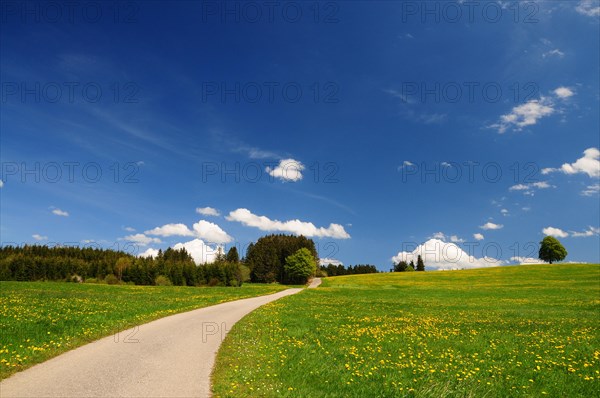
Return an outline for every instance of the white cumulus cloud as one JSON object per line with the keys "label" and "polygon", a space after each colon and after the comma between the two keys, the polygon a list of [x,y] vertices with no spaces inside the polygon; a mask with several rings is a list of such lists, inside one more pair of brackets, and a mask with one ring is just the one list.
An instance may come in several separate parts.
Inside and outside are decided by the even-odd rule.
{"label": "white cumulus cloud", "polygon": [[126,236],[122,239],[122,240],[135,243],[141,246],[146,246],[151,243],[162,243],[162,241],[158,238],[154,238],[144,235],[146,234],[137,233],[139,234],[134,234]]}
{"label": "white cumulus cloud", "polygon": [[210,207],[202,207],[204,208],[199,207],[197,208],[196,209],[196,213],[203,215],[210,216],[218,216],[221,214],[220,213],[217,209]]}
{"label": "white cumulus cloud", "polygon": [[467,253],[454,243],[448,243],[438,239],[431,239],[418,246],[412,252],[402,251],[395,256],[391,260],[396,263],[400,261],[415,262],[420,254],[425,264],[426,270],[442,270],[472,268],[492,267],[503,265],[503,261],[487,257],[481,258],[477,258]]}
{"label": "white cumulus cloud", "polygon": [[555,101],[557,99],[564,100],[576,94],[570,88],[562,86],[552,91],[553,97],[548,97],[542,96],[538,99],[532,99],[525,103],[514,107],[510,112],[501,116],[499,121],[489,126],[489,127],[497,130],[501,134],[510,129],[514,131],[521,131],[526,127],[536,125],[540,119],[550,116],[556,112]]}
{"label": "white cumulus cloud", "polygon": [[574,93],[570,88],[566,87],[559,87],[553,91],[556,96],[560,98],[565,99],[570,97],[574,95]]}
{"label": "white cumulus cloud", "polygon": [[148,248],[147,250],[139,254],[138,253],[138,257],[155,257],[158,255],[159,251],[158,249]]}
{"label": "white cumulus cloud", "polygon": [[230,236],[216,224],[203,220],[201,220],[193,225],[193,230],[196,236],[207,241],[211,243],[219,243],[219,244],[231,242],[234,239]]}
{"label": "white cumulus cloud", "polygon": [[474,233],[473,236],[473,238],[479,241],[482,240],[484,240],[484,235],[480,233]]}
{"label": "white cumulus cloud", "polygon": [[487,230],[497,230],[503,228],[503,225],[499,224],[496,224],[491,222],[487,222],[487,223],[479,227],[482,229]]}
{"label": "white cumulus cloud", "polygon": [[198,264],[211,263],[215,261],[216,256],[218,252],[218,246],[213,247],[205,243],[203,240],[197,238],[187,242],[182,243],[178,243],[172,247],[173,249],[178,250],[185,248],[187,252],[191,255],[195,263]]}
{"label": "white cumulus cloud", "polygon": [[340,260],[329,258],[321,258],[320,257],[319,262],[321,266],[326,266],[330,264],[337,266],[338,265],[343,265],[343,264]]}
{"label": "white cumulus cloud", "polygon": [[286,221],[272,220],[265,216],[259,216],[252,213],[247,209],[243,208],[238,209],[230,212],[226,219],[230,221],[240,222],[244,225],[256,228],[265,231],[272,231],[287,232],[299,235],[303,235],[309,237],[327,237],[339,239],[347,239],[351,237],[345,230],[343,226],[339,224],[331,223],[328,228],[320,227],[316,227],[313,223],[297,220],[299,219]]}
{"label": "white cumulus cloud", "polygon": [[269,167],[265,169],[268,174],[283,181],[288,181],[295,182],[301,180],[303,177],[302,172],[306,167],[299,161],[292,159],[282,159],[277,166],[273,168]]}
{"label": "white cumulus cloud", "polygon": [[511,261],[516,263],[519,264],[541,264],[545,263],[541,260],[536,258],[526,257],[514,256],[510,258]]}
{"label": "white cumulus cloud", "polygon": [[145,234],[161,236],[165,237],[172,236],[194,236],[194,234],[185,224],[179,223],[170,223],[172,224],[167,224],[160,227],[157,227],[153,229],[145,231]]}
{"label": "white cumulus cloud", "polygon": [[560,171],[561,172],[568,175],[577,174],[586,174],[592,178],[596,178],[600,177],[600,151],[596,148],[592,147],[587,149],[583,152],[584,156],[578,159],[573,163],[565,163],[559,168],[545,168],[541,170],[542,174],[547,174]]}
{"label": "white cumulus cloud", "polygon": [[507,130],[512,129],[515,131],[520,131],[525,127],[537,124],[538,120],[544,117],[551,115],[555,112],[551,101],[543,97],[537,101],[537,99],[531,100],[524,104],[514,107],[513,108],[510,113],[501,116],[499,121],[496,123],[491,125],[490,128],[494,128],[501,134],[506,132]]}
{"label": "white cumulus cloud", "polygon": [[47,238],[49,237],[38,234],[33,234],[32,237],[37,241],[41,241],[49,239]]}
{"label": "white cumulus cloud", "polygon": [[543,228],[542,233],[548,236],[550,236],[564,238],[569,236],[568,232],[563,231],[562,229],[549,226],[550,227]]}

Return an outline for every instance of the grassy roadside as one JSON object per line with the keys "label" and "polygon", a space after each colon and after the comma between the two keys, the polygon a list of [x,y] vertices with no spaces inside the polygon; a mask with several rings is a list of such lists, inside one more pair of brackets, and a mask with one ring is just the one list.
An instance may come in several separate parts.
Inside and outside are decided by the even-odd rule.
{"label": "grassy roadside", "polygon": [[213,287],[209,288],[140,286],[62,283],[58,282],[0,282],[0,379],[69,350],[113,333],[169,315],[233,300],[269,294],[284,290],[287,286],[272,284],[246,284],[239,288]]}
{"label": "grassy roadside", "polygon": [[600,265],[564,265],[538,265],[449,272],[360,275],[324,279],[322,287],[284,298],[260,308],[235,325],[220,349],[213,378],[215,397],[479,397],[596,397],[600,381]]}

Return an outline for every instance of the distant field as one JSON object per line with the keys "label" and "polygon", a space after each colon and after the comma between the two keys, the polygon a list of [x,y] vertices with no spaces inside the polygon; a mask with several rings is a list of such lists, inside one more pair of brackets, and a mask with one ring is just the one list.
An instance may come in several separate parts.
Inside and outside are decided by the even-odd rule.
{"label": "distant field", "polygon": [[533,265],[462,271],[360,275],[324,279],[322,287],[279,300],[255,311],[234,326],[219,352],[214,379],[214,392],[217,397],[452,397],[596,397],[600,388],[600,265]]}
{"label": "distant field", "polygon": [[[288,288],[281,285],[270,285],[246,284],[239,288],[220,288],[130,286],[83,284],[51,282],[0,282],[0,379],[73,348],[130,327],[172,314],[233,300],[274,293]],[[122,341],[128,337],[121,334],[116,337]]]}

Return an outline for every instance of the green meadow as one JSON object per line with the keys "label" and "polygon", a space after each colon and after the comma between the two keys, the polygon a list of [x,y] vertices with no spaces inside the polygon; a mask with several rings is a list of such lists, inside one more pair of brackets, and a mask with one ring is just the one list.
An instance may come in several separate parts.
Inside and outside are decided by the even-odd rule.
{"label": "green meadow", "polygon": [[234,326],[219,352],[213,378],[215,396],[220,397],[513,397],[593,397],[600,391],[600,265],[576,264],[530,265],[461,271],[414,273],[389,273],[325,278],[321,287],[278,300],[255,311]]}
{"label": "green meadow", "polygon": [[274,293],[288,288],[282,285],[244,284],[241,288],[213,287],[208,288],[168,286],[141,286],[67,283],[57,282],[0,282],[0,379],[69,350],[108,335],[115,334],[115,339],[136,338],[117,332],[169,315],[233,300]]}

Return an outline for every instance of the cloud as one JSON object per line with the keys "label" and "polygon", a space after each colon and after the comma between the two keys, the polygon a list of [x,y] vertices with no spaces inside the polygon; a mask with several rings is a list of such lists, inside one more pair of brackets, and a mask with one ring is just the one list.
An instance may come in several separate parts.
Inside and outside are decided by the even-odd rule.
{"label": "cloud", "polygon": [[579,13],[586,16],[595,17],[600,16],[600,5],[597,1],[595,2],[592,0],[581,0],[575,9]]}
{"label": "cloud", "polygon": [[451,235],[450,237],[450,241],[454,243],[461,243],[465,241],[464,239],[460,238],[456,235]]}
{"label": "cloud", "polygon": [[571,234],[572,237],[589,237],[593,236],[600,235],[600,228],[596,228],[589,225],[588,229],[582,232],[576,232],[572,231]]}
{"label": "cloud", "polygon": [[41,241],[49,239],[47,238],[49,237],[38,234],[33,234],[32,237],[37,241]]}
{"label": "cloud", "polygon": [[479,241],[482,240],[484,240],[484,235],[480,233],[474,233],[473,236],[473,238]]}
{"label": "cloud", "polygon": [[69,215],[70,214],[66,211],[61,210],[61,209],[56,208],[52,210],[52,213],[58,216],[68,217]]}
{"label": "cloud", "polygon": [[319,260],[320,266],[326,266],[330,264],[337,266],[338,265],[343,265],[343,264],[340,260],[328,258],[320,258]]}
{"label": "cloud", "polygon": [[393,89],[384,89],[383,91],[388,94],[396,98],[398,98],[404,103],[414,103],[415,101],[409,98],[404,94],[403,93]]}
{"label": "cloud", "polygon": [[502,215],[507,216],[508,216],[509,212],[507,209],[501,209],[500,211]]}
{"label": "cloud", "polygon": [[3,180],[0,179],[0,188],[3,188],[4,186],[4,184]]}
{"label": "cloud", "polygon": [[563,58],[565,55],[565,53],[558,49],[555,49],[544,53],[542,56],[544,58],[550,57],[552,56],[556,56],[560,58]]}
{"label": "cloud", "polygon": [[146,246],[151,243],[162,243],[162,241],[158,238],[152,238],[140,233],[131,235],[123,237],[122,240],[135,243],[141,246]]}
{"label": "cloud", "polygon": [[158,249],[148,248],[147,250],[142,253],[138,254],[138,257],[155,257],[158,255],[159,251]]}
{"label": "cloud", "polygon": [[186,242],[182,243],[178,243],[172,247],[173,249],[178,250],[185,248],[187,252],[191,255],[196,264],[211,263],[215,261],[216,256],[218,252],[218,246],[214,247],[210,246],[200,239],[196,238],[196,239]]}
{"label": "cloud", "polygon": [[574,93],[570,88],[564,87],[560,87],[556,89],[552,92],[558,97],[564,99],[568,98],[574,95]]}
{"label": "cloud", "polygon": [[234,239],[230,236],[216,224],[207,221],[201,220],[193,225],[193,230],[198,238],[204,239],[209,242],[221,244],[230,242]]}
{"label": "cloud", "polygon": [[546,263],[539,259],[535,258],[527,257],[514,256],[510,258],[510,260],[519,264],[543,264]]}
{"label": "cloud", "polygon": [[578,159],[573,163],[565,163],[559,168],[545,168],[541,170],[541,174],[548,174],[554,172],[561,172],[569,175],[581,173],[586,174],[590,177],[600,177],[600,150],[592,147],[584,150],[584,156]]}
{"label": "cloud", "polygon": [[569,234],[559,228],[551,227],[547,227],[542,229],[542,231],[545,235],[550,236],[564,238],[569,236]]}
{"label": "cloud", "polygon": [[499,224],[496,224],[491,222],[487,222],[487,223],[479,227],[482,229],[487,230],[497,230],[503,228],[503,225]]}
{"label": "cloud", "polygon": [[279,165],[274,168],[268,167],[265,169],[268,174],[283,181],[290,181],[295,182],[303,179],[302,172],[305,168],[305,167],[301,162],[293,159],[284,159],[279,161]]}
{"label": "cloud", "polygon": [[303,235],[309,237],[328,237],[338,239],[346,239],[351,238],[342,225],[331,223],[328,228],[321,227],[317,228],[312,222],[304,222],[297,219],[295,220],[284,221],[272,220],[264,216],[259,216],[252,213],[247,209],[240,208],[232,212],[225,218],[229,221],[241,222],[244,225],[257,228],[264,231],[274,231],[287,232],[299,235]]}
{"label": "cloud", "polygon": [[123,229],[128,232],[134,232],[136,231],[135,228],[127,226],[128,227],[124,227]]}
{"label": "cloud", "polygon": [[418,246],[411,252],[402,251],[392,258],[393,262],[405,261],[409,262],[412,261],[416,262],[418,255],[421,255],[427,270],[439,270],[469,268],[493,267],[502,265],[503,261],[487,257],[477,258],[468,254],[454,243],[447,243],[438,239],[431,239]]}
{"label": "cloud", "polygon": [[171,223],[162,226],[154,228],[155,229],[145,231],[145,234],[161,236],[165,237],[172,236],[194,236],[194,232],[191,231],[185,224],[179,223]]}
{"label": "cloud", "polygon": [[146,234],[166,237],[171,236],[187,236],[200,238],[212,243],[228,243],[234,239],[230,236],[216,224],[203,220],[201,220],[193,225],[191,230],[184,224],[180,223],[174,224],[176,223],[167,224],[160,227],[157,227],[151,230],[145,231]]}
{"label": "cloud", "polygon": [[488,127],[496,129],[501,134],[512,128],[513,131],[520,131],[525,127],[537,124],[540,119],[553,114],[555,110],[551,102],[546,98],[543,97],[539,100],[531,100],[524,104],[514,107],[513,108],[510,113],[501,116],[500,121]]}
{"label": "cloud", "polygon": [[555,97],[546,97],[542,96],[538,99],[532,99],[525,103],[512,108],[511,112],[501,116],[499,121],[487,127],[495,129],[501,134],[510,129],[514,131],[521,131],[526,127],[534,125],[541,119],[556,113],[554,98],[565,99],[570,97],[575,94],[571,89],[562,86],[552,91]]}
{"label": "cloud", "polygon": [[600,184],[593,184],[595,185],[590,185],[586,187],[586,189],[581,192],[581,195],[584,196],[591,196],[596,195],[600,193]]}
{"label": "cloud", "polygon": [[220,213],[217,209],[210,207],[205,207],[201,208],[200,207],[196,208],[196,213],[203,215],[210,216],[218,216],[221,214]]}
{"label": "cloud", "polygon": [[436,239],[446,241],[444,240],[449,240],[454,243],[461,243],[465,241],[464,239],[460,238],[456,235],[447,236],[442,232],[436,232],[429,238],[432,239]]}
{"label": "cloud", "polygon": [[445,234],[441,232],[435,232],[431,237],[431,238],[436,239],[445,240],[446,238]]}
{"label": "cloud", "polygon": [[556,187],[551,185],[545,181],[541,181],[533,183],[525,184],[517,184],[510,187],[508,191],[522,191],[526,195],[533,196],[535,189],[543,189],[554,188]]}

